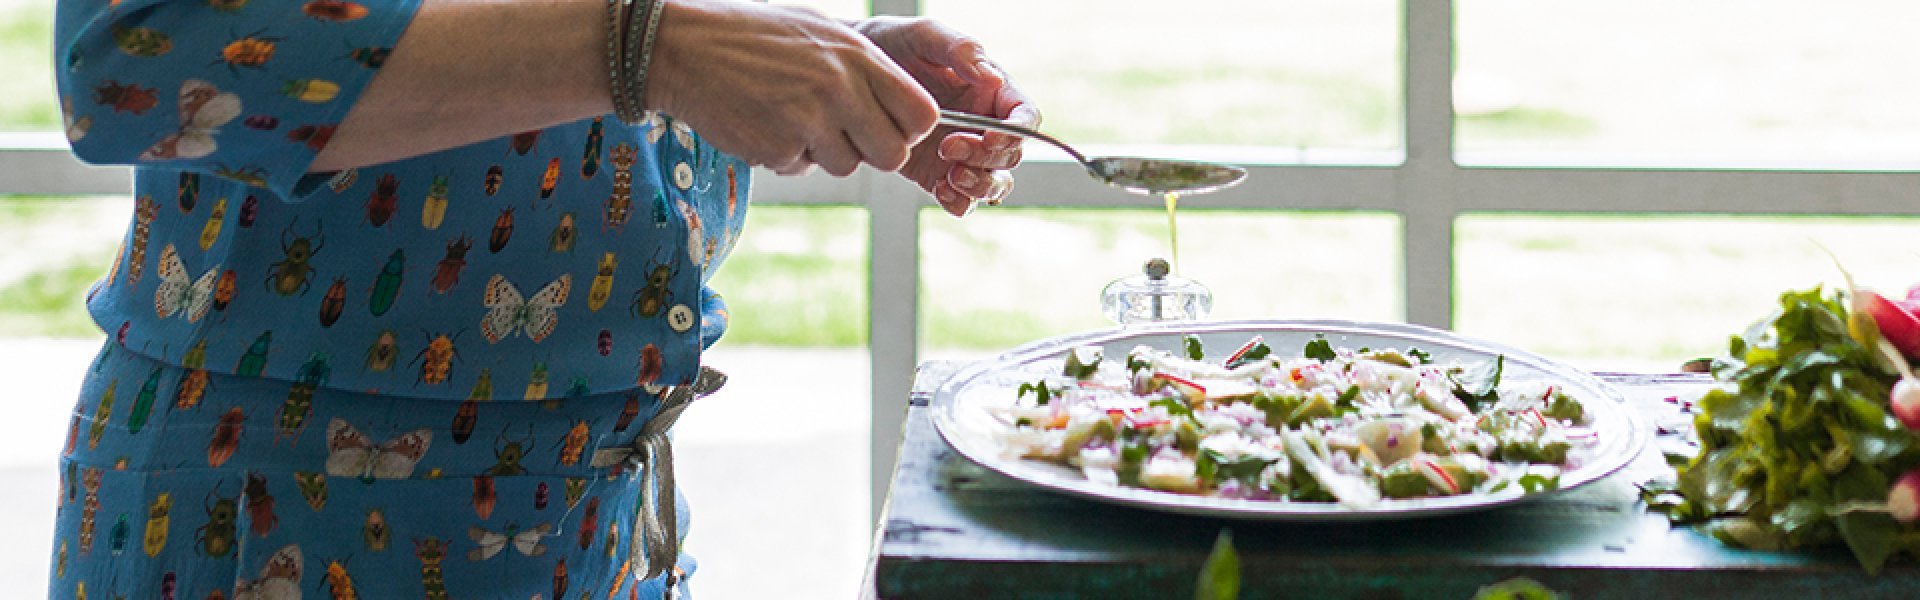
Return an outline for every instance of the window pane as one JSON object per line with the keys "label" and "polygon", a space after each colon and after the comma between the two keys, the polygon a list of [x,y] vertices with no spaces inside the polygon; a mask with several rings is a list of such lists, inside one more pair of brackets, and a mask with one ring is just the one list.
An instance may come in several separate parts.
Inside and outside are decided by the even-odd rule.
{"label": "window pane", "polygon": [[1311,150],[1397,150],[1400,144],[1399,3],[1387,0],[1203,0],[1174,5],[1159,1],[1041,2],[1018,0],[925,0],[924,12],[981,40],[991,55],[1044,111],[1047,130],[1079,143],[1255,145]]}
{"label": "window pane", "polygon": [[1565,164],[1920,168],[1920,113],[1910,108],[1920,101],[1920,80],[1909,75],[1920,49],[1912,43],[1910,24],[1920,19],[1920,5],[1892,0],[1828,3],[1787,0],[1616,1],[1462,0],[1458,3],[1455,96],[1459,160],[1473,164]]}
{"label": "window pane", "polygon": [[722,343],[728,346],[818,346],[857,347],[867,344],[867,211],[856,207],[802,207],[755,205],[748,213],[748,223],[733,252],[714,275],[710,286],[724,297],[729,307],[730,324]]}
{"label": "window pane", "polygon": [[1566,217],[1531,215],[1469,215],[1458,220],[1456,327],[1464,333],[1521,347],[1597,370],[1673,372],[1683,360],[1723,355],[1729,338],[1773,310],[1782,291],[1843,284],[1834,262],[1819,246],[1830,247],[1861,285],[1901,294],[1920,280],[1912,266],[1920,257],[1920,218]]}
{"label": "window pane", "polygon": [[0,63],[0,131],[53,131],[59,129],[61,118],[53,88],[50,56],[53,0],[15,0],[0,4],[0,57],[5,57]]}
{"label": "window pane", "polygon": [[[1101,314],[1100,293],[1114,279],[1139,274],[1146,259],[1168,256],[1167,218],[1164,211],[994,208],[980,210],[961,221],[934,210],[922,211],[922,343],[929,357],[952,358],[952,351],[998,351],[1046,337],[1115,326]],[[1312,213],[1184,210],[1177,213],[1181,248],[1175,273],[1201,281],[1214,295],[1213,319],[1292,318],[1334,318],[1397,321],[1402,313],[1400,287],[1400,222],[1397,216],[1368,213]]]}
{"label": "window pane", "polygon": [[7,240],[8,250],[0,253],[0,339],[53,337],[97,340],[102,335],[85,312],[83,302],[85,291],[109,269],[130,217],[130,203],[121,198],[20,196],[0,196],[0,240]]}

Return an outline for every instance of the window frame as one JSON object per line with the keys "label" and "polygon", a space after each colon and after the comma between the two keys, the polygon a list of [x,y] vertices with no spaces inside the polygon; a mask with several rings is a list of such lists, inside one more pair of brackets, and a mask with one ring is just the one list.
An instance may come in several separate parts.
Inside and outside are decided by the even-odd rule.
{"label": "window frame", "polygon": [[[1575,214],[1864,215],[1920,215],[1920,172],[1770,169],[1461,166],[1455,159],[1452,93],[1455,2],[1451,0],[1406,0],[1402,1],[1403,152],[1397,159],[1368,164],[1259,163],[1263,157],[1249,156],[1250,184],[1207,196],[1207,206],[1225,209],[1386,211],[1402,217],[1402,305],[1405,322],[1448,329],[1453,315],[1454,223],[1463,213],[1512,212]],[[869,309],[871,378],[871,513],[877,517],[885,497],[915,370],[919,361],[919,211],[931,205],[922,191],[897,177],[863,169],[844,179],[818,172],[788,179],[762,172],[756,182],[755,204],[796,206],[856,203],[870,211]],[[132,187],[129,169],[89,166],[75,160],[59,132],[0,133],[0,194],[125,196]],[[1115,208],[1138,204],[1137,200],[1088,184],[1083,170],[1063,156],[1031,148],[1028,160],[1018,169],[1019,205]],[[875,15],[915,15],[921,12],[919,0],[870,0]]]}

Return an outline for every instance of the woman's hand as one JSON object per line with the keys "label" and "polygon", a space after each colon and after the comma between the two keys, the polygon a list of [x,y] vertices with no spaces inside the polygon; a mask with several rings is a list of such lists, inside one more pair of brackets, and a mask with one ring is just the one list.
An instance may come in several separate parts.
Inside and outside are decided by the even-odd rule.
{"label": "woman's hand", "polygon": [[[1029,126],[1038,126],[1040,114],[989,59],[978,42],[936,21],[923,18],[877,17],[853,23],[853,27],[872,41],[927,90],[940,107],[1010,120]],[[983,134],[942,126],[917,144],[901,174],[935,196],[936,201],[952,215],[961,216],[971,211],[976,200],[996,204],[1012,190],[1011,171],[1021,160],[1020,137],[996,133]]]}
{"label": "woman's hand", "polygon": [[688,124],[713,146],[753,164],[766,166],[782,174],[798,174],[816,164],[835,176],[847,176],[862,162],[890,172],[909,164],[909,153],[932,129],[938,117],[934,98],[868,38],[812,10],[724,0],[676,0],[666,5],[654,47],[644,100],[648,108],[661,110]]}

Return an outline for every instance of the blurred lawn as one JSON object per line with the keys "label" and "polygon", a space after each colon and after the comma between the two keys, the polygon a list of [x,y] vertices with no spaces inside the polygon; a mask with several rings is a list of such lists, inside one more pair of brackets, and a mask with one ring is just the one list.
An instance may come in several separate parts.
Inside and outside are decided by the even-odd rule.
{"label": "blurred lawn", "polygon": [[50,130],[59,128],[61,121],[53,90],[51,43],[52,3],[48,1],[0,0],[0,57],[5,57],[0,62],[0,130]]}

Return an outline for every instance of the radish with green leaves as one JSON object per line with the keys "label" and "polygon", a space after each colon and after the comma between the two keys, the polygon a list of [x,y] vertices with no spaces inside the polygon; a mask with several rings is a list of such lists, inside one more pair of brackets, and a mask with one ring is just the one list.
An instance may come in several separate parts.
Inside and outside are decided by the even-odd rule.
{"label": "radish with green leaves", "polygon": [[1885,513],[1901,524],[1911,524],[1920,519],[1920,467],[1904,473],[1889,489],[1888,496],[1884,503],[1854,502],[1837,505],[1829,509],[1829,515],[1838,516],[1853,512],[1866,512]]}
{"label": "radish with green leaves", "polygon": [[[1841,272],[1851,299],[1849,308],[1856,320],[1861,315],[1867,316],[1877,332],[1877,337],[1892,344],[1900,353],[1920,361],[1920,284],[1909,289],[1906,299],[1900,301],[1892,300],[1870,289],[1859,287],[1837,257],[1828,251]],[[1849,329],[1853,336],[1863,344],[1873,345],[1860,329],[1863,323],[1849,322]]]}
{"label": "radish with green leaves", "polygon": [[1910,293],[1907,301],[1897,302],[1889,299],[1874,291],[1855,288],[1853,292],[1853,309],[1871,316],[1882,337],[1893,345],[1905,356],[1920,359],[1920,316],[1915,316],[1920,310],[1919,288]]}

